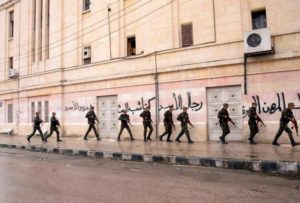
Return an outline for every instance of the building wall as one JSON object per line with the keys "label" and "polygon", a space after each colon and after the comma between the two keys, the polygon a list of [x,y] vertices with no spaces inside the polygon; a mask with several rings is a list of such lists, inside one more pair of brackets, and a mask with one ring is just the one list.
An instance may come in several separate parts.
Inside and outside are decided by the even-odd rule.
{"label": "building wall", "polygon": [[[41,60],[32,61],[33,55],[38,58],[38,52],[32,53],[33,46],[38,47],[38,42],[33,43],[33,0],[27,1],[9,1],[0,8],[0,30],[7,30],[8,13],[12,9],[15,13],[15,35],[13,39],[7,39],[8,32],[0,32],[0,76],[0,129],[14,128],[14,133],[29,134],[31,126],[31,101],[49,101],[49,112],[56,111],[63,126],[63,134],[66,136],[83,134],[87,128],[85,119],[86,107],[93,105],[97,106],[97,98],[102,96],[117,95],[120,110],[127,103],[131,110],[129,113],[134,125],[133,132],[138,138],[142,138],[142,123],[139,115],[141,111],[140,100],[147,100],[158,96],[155,92],[155,76],[157,71],[159,86],[159,104],[165,107],[172,103],[176,106],[175,100],[181,95],[182,103],[174,113],[174,121],[184,105],[189,105],[189,99],[196,104],[189,109],[190,118],[197,128],[191,130],[192,138],[198,141],[209,141],[207,93],[209,88],[218,87],[241,86],[241,105],[239,109],[244,115],[242,126],[243,139],[246,140],[249,133],[245,111],[255,99],[260,99],[259,114],[269,127],[260,129],[259,141],[270,142],[278,127],[278,123],[284,100],[286,104],[292,100],[300,108],[299,71],[300,27],[299,2],[291,0],[284,1],[230,0],[223,1],[215,0],[193,0],[155,1],[143,0],[113,1],[109,0],[92,2],[90,11],[82,11],[82,1],[78,0],[72,4],[67,0],[50,0],[49,59],[47,59],[44,48]],[[268,26],[271,32],[276,54],[249,58],[247,66],[247,82],[248,94],[244,96],[243,32],[251,30],[251,11],[266,8]],[[181,24],[193,22],[194,46],[181,48]],[[126,38],[131,35],[136,35],[137,49],[137,56],[127,57]],[[14,66],[19,72],[19,79],[8,79],[8,56],[14,56]],[[91,46],[93,63],[83,66],[82,51],[85,46]],[[8,103],[13,103],[14,119],[12,124],[7,123],[7,107]],[[160,133],[164,130],[162,121],[164,109],[160,108],[158,128]],[[156,111],[155,100],[151,100],[151,111],[156,125]],[[44,46],[46,29],[44,25],[42,36]],[[300,117],[299,109],[294,109],[296,117]],[[110,2],[111,13],[106,11]],[[176,121],[178,134],[180,126]],[[44,13],[46,9],[44,0],[43,7]],[[287,142],[287,138],[282,138],[283,142]],[[109,27],[112,33],[109,38]],[[108,24],[108,14],[111,19]],[[46,23],[43,17],[43,25]]]}

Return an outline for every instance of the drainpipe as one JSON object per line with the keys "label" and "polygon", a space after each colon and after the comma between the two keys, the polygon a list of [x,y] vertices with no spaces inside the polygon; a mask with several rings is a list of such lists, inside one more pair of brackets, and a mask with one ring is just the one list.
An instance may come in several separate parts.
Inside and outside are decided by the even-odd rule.
{"label": "drainpipe", "polygon": [[157,52],[154,52],[155,64],[155,92],[156,103],[155,107],[156,113],[156,139],[158,136],[158,131],[160,119],[159,110],[159,82],[158,78],[157,61]]}
{"label": "drainpipe", "polygon": [[244,54],[244,95],[247,95],[247,56],[248,55]]}
{"label": "drainpipe", "polygon": [[109,37],[109,41],[110,55],[110,59],[112,59],[112,54],[111,39],[111,33],[110,22],[110,18],[111,6],[110,8],[111,4],[108,4],[107,7],[108,22],[108,27]]}

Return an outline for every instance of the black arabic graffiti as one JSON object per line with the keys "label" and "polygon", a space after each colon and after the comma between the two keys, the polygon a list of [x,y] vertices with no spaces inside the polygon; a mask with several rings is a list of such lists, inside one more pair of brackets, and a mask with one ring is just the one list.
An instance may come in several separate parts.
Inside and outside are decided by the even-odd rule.
{"label": "black arabic graffiti", "polygon": [[[130,107],[128,103],[125,103],[123,109],[125,109],[133,114],[138,111],[145,110],[146,107],[149,106],[154,106],[150,103],[156,99],[156,97],[153,97],[147,100],[147,103],[144,102],[144,98],[142,97],[140,101],[137,102],[137,107],[135,108]],[[203,102],[201,101],[200,103],[194,102],[192,102],[192,99],[191,92],[187,92],[187,96],[188,100],[187,104],[185,107],[192,110],[193,111],[200,111],[203,106]],[[172,94],[174,101],[174,110],[182,110],[184,106],[182,100],[182,97],[180,93],[177,97],[175,92]],[[169,107],[169,105],[167,106],[160,105],[159,107],[159,111],[170,108]],[[122,109],[121,105],[118,105],[119,109],[118,113],[121,113]]]}
{"label": "black arabic graffiti", "polygon": [[79,105],[78,102],[76,102],[72,101],[72,106],[65,106],[65,111],[78,111],[83,112],[89,110],[89,109],[91,105],[86,106],[82,105]]}
{"label": "black arabic graffiti", "polygon": [[[254,96],[252,96],[253,102],[255,102],[257,105],[257,113],[260,114],[264,113],[267,114],[273,114],[277,112],[281,112],[287,107],[287,103],[285,97],[285,93],[281,92],[282,93],[276,93],[277,101],[274,101],[272,104],[268,105],[267,102],[261,102],[261,100],[259,96],[258,95]],[[244,116],[245,118],[247,115],[247,111],[245,106],[243,106],[242,109],[242,113]],[[299,101],[300,103],[300,93],[297,93]],[[299,110],[300,108],[300,106],[296,107],[294,107],[294,109]]]}

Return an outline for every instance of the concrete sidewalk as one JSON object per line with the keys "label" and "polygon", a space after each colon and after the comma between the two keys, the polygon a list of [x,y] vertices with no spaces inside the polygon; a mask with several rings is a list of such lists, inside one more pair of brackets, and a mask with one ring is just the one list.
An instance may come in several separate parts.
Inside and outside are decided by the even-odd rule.
{"label": "concrete sidewalk", "polygon": [[170,143],[155,140],[151,142],[145,143],[141,141],[136,141],[132,142],[128,140],[122,140],[120,143],[115,140],[105,139],[98,141],[94,138],[85,141],[77,137],[63,138],[63,142],[58,143],[55,136],[50,137],[47,143],[43,143],[37,135],[31,139],[31,143],[28,143],[25,136],[8,136],[0,135],[0,147],[15,148],[52,153],[56,153],[72,155],[132,161],[139,161],[172,164],[197,165],[202,166],[246,170],[284,174],[300,175],[300,146],[292,147],[289,145],[282,145],[279,147],[268,144],[249,145],[248,143],[232,142],[227,145],[223,145],[218,142],[197,142],[193,144],[189,144],[185,142],[179,143],[174,142]]}

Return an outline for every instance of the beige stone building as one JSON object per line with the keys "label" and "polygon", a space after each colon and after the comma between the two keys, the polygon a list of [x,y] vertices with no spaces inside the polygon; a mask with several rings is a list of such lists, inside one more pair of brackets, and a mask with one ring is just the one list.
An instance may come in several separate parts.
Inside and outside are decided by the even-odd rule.
{"label": "beige stone building", "polygon": [[[118,116],[121,109],[128,109],[133,125],[133,133],[136,138],[142,139],[142,122],[139,115],[146,105],[150,105],[155,129],[153,136],[163,132],[163,114],[168,105],[174,105],[175,109],[173,115],[174,121],[184,106],[188,107],[190,118],[196,128],[190,130],[194,141],[218,140],[221,132],[216,114],[224,102],[230,103],[229,113],[237,125],[232,127],[227,140],[246,141],[249,135],[246,111],[253,101],[257,102],[259,116],[265,121],[267,128],[261,128],[256,140],[260,142],[270,142],[274,136],[277,129],[281,112],[290,101],[296,104],[295,114],[300,120],[300,1],[295,0],[66,0],[3,0],[0,9],[0,133],[12,129],[15,134],[25,135],[30,133],[34,112],[39,111],[46,123],[43,128],[47,128],[51,112],[55,111],[61,123],[64,136],[82,136],[87,128],[86,113],[89,106],[94,105],[100,121],[99,130],[102,137],[116,138],[119,127]],[[283,136],[279,142],[288,142],[287,136]],[[179,123],[177,129],[173,134],[173,139],[179,132]]]}

